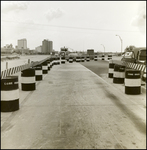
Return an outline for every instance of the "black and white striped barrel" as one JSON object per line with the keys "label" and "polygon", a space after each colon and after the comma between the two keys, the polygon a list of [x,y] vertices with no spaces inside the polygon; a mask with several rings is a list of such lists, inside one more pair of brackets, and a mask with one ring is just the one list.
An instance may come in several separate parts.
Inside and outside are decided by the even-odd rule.
{"label": "black and white striped barrel", "polygon": [[110,54],[108,54],[108,60],[112,59],[112,55]]}
{"label": "black and white striped barrel", "polygon": [[61,64],[60,63],[60,57],[57,57],[57,65]]}
{"label": "black and white striped barrel", "polygon": [[124,83],[125,76],[125,72],[126,66],[122,65],[120,65],[119,72],[119,78],[118,83],[122,84],[123,83]]}
{"label": "black and white striped barrel", "polygon": [[113,83],[119,83],[120,77],[120,72],[119,71],[120,65],[116,64],[115,63],[114,68],[113,79]]}
{"label": "black and white striped barrel", "polygon": [[85,57],[83,55],[81,58],[81,62],[84,62],[85,61]]}
{"label": "black and white striped barrel", "polygon": [[114,70],[114,66],[116,65],[112,62],[109,62],[109,66],[108,75],[109,78],[113,78]]}
{"label": "black and white striped barrel", "polygon": [[53,64],[53,58],[50,58],[50,68],[52,68]]}
{"label": "black and white striped barrel", "polygon": [[36,90],[36,86],[35,73],[35,69],[33,68],[28,68],[30,69],[22,70],[21,73],[21,83],[22,91],[31,91]]}
{"label": "black and white striped barrel", "polygon": [[80,56],[77,56],[76,58],[76,62],[80,62],[81,60]]}
{"label": "black and white striped barrel", "polygon": [[61,63],[64,64],[65,62],[65,57],[63,55],[61,58]]}
{"label": "black and white striped barrel", "polygon": [[69,63],[73,63],[73,57],[69,57]]}
{"label": "black and white striped barrel", "polygon": [[38,81],[42,80],[43,78],[42,65],[40,64],[38,65],[37,65],[33,67],[35,70],[35,80]]}
{"label": "black and white striped barrel", "polygon": [[48,71],[50,71],[51,65],[51,64],[50,60],[47,60]]}
{"label": "black and white striped barrel", "polygon": [[105,60],[105,55],[102,55],[102,60]]}
{"label": "black and white striped barrel", "polygon": [[141,94],[141,71],[139,70],[130,69],[126,69],[125,74],[125,94],[126,94],[134,95]]}
{"label": "black and white striped barrel", "polygon": [[18,76],[7,76],[6,78],[2,79],[1,80],[1,112],[10,112],[15,111],[19,109],[19,91]]}
{"label": "black and white striped barrel", "polygon": [[97,61],[98,60],[98,56],[94,56],[94,61]]}
{"label": "black and white striped barrel", "polygon": [[90,57],[88,55],[86,58],[86,61],[90,61]]}
{"label": "black and white striped barrel", "polygon": [[42,70],[43,74],[47,74],[48,72],[48,65],[47,61],[44,61],[42,64]]}

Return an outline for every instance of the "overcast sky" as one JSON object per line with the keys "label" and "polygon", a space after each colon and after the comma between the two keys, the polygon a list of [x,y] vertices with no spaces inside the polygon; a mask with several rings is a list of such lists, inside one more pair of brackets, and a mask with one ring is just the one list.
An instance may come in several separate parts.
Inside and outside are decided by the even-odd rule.
{"label": "overcast sky", "polygon": [[141,46],[142,47],[146,46],[146,1],[81,1],[1,1],[1,47],[12,43],[15,48],[18,39],[27,38],[27,47],[31,49],[35,49],[35,47],[42,45],[42,40],[47,39],[53,42],[53,47],[56,51],[60,51],[60,48],[64,46],[72,49],[76,51],[85,51],[90,48],[94,49],[95,52],[100,51],[104,51],[104,46],[106,52],[121,52],[121,41],[119,35],[122,39],[123,43],[123,51],[128,45],[133,45],[137,47]]}

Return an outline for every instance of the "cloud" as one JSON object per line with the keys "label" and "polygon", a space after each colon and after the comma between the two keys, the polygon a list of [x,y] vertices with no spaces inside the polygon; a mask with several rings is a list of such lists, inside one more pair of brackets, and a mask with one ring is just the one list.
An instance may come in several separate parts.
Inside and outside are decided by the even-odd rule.
{"label": "cloud", "polygon": [[64,15],[64,11],[59,8],[55,9],[51,9],[46,12],[45,15],[48,21],[50,21],[54,19],[55,18],[59,18]]}
{"label": "cloud", "polygon": [[133,17],[131,21],[131,25],[135,27],[138,27],[141,33],[145,33],[146,31],[145,32],[146,28],[146,7],[144,3],[141,3],[138,8],[138,12],[137,15]]}
{"label": "cloud", "polygon": [[9,1],[9,2],[2,3],[2,13],[6,13],[14,11],[18,12],[24,10],[26,10],[28,7],[28,2],[20,2],[16,1],[18,2],[13,2]]}

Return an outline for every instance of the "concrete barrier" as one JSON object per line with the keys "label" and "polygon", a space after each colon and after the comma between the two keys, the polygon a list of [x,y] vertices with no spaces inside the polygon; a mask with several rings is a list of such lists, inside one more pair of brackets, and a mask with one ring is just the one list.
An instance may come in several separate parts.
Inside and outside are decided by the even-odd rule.
{"label": "concrete barrier", "polygon": [[125,94],[129,94],[134,95],[141,94],[141,71],[132,69],[126,69],[125,74]]}
{"label": "concrete barrier", "polygon": [[21,83],[22,91],[31,91],[36,90],[35,74],[35,69],[34,68],[31,68],[21,71]]}
{"label": "concrete barrier", "polygon": [[18,76],[8,76],[4,79],[1,79],[1,112],[10,112],[15,111],[19,109],[19,91]]}

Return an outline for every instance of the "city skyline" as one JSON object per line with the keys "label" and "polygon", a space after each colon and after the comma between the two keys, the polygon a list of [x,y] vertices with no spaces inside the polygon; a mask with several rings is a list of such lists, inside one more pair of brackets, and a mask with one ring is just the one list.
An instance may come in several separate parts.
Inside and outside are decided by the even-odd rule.
{"label": "city skyline", "polygon": [[119,35],[122,39],[123,43],[123,50],[128,46],[133,45],[137,47],[146,47],[146,5],[144,1],[120,1],[116,2],[110,1],[111,2],[105,1],[104,2],[98,1],[35,1],[37,2],[29,1],[2,1],[1,4],[1,46],[12,43],[14,45],[16,45],[17,39],[21,39],[25,37],[28,41],[27,44],[30,49],[34,49],[41,44],[42,40],[47,38],[54,42],[53,50],[60,51],[60,48],[64,46],[75,50],[76,51],[85,51],[90,48],[94,49],[96,51],[104,51],[103,44],[105,47],[105,51],[120,52],[121,50],[121,40],[115,35]]}

